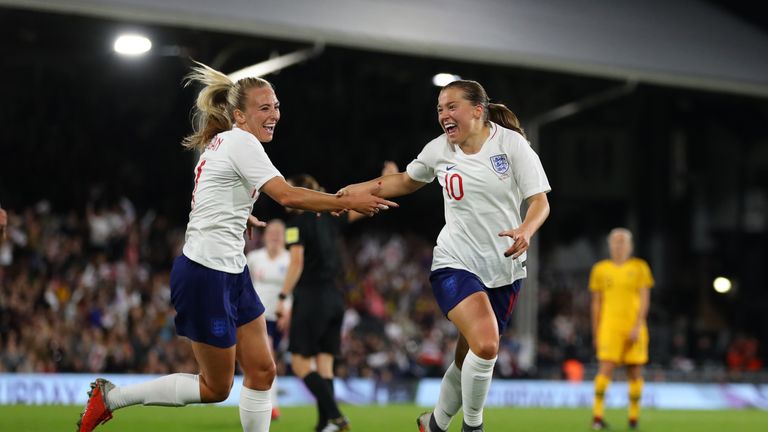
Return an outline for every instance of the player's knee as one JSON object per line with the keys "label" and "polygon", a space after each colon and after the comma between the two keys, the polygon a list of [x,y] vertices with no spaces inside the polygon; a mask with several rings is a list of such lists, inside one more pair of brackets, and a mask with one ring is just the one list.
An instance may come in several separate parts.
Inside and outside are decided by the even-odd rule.
{"label": "player's knee", "polygon": [[499,344],[498,339],[487,338],[479,341],[475,345],[472,350],[478,357],[489,360],[494,358],[498,355]]}
{"label": "player's knee", "polygon": [[264,368],[263,371],[265,379],[266,380],[270,383],[273,381],[277,374],[276,365],[274,361],[270,361]]}
{"label": "player's knee", "polygon": [[271,359],[262,361],[255,365],[253,369],[247,372],[252,382],[260,388],[269,388],[274,380],[276,373],[276,365]]}

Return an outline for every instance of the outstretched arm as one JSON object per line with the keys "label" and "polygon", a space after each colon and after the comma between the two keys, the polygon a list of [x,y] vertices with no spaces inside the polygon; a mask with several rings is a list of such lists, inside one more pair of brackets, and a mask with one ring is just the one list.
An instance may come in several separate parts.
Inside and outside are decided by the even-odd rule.
{"label": "outstretched arm", "polygon": [[415,192],[427,184],[414,180],[405,172],[399,173],[384,175],[372,180],[365,182],[347,186],[338,191],[337,195],[342,197],[347,195],[357,193],[362,190],[367,190],[379,186],[380,188],[376,195],[385,198],[391,198],[406,195]]}
{"label": "outstretched arm", "polygon": [[298,209],[318,212],[351,209],[370,216],[381,210],[385,210],[391,207],[399,207],[396,203],[380,197],[380,188],[375,183],[370,187],[356,189],[354,193],[346,194],[344,196],[334,195],[303,188],[291,186],[281,177],[274,177],[265,183],[261,190],[283,206]]}

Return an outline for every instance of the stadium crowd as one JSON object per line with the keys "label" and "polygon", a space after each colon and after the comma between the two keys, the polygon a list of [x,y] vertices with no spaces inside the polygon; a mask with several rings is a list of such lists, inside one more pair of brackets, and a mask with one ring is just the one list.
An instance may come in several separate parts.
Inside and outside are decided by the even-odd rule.
{"label": "stadium crowd", "polygon": [[[183,244],[183,228],[151,211],[139,215],[129,200],[124,198],[108,204],[94,203],[81,212],[54,213],[46,201],[22,210],[9,210],[7,238],[0,246],[0,372],[122,372],[165,374],[175,371],[194,372],[196,368],[188,341],[175,335],[169,285],[170,265]],[[344,273],[341,285],[347,300],[342,339],[342,354],[336,369],[339,377],[372,377],[385,384],[403,378],[440,376],[451,361],[455,328],[442,317],[432,297],[428,276],[432,250],[430,241],[417,236],[375,233],[344,241]],[[589,315],[589,293],[582,278],[544,272],[541,279],[536,370],[521,370],[518,362],[521,346],[514,333],[514,326],[503,335],[496,372],[499,377],[564,378],[572,364],[594,366]],[[661,320],[652,314],[650,321],[652,340],[649,379],[672,379],[676,373],[712,372],[707,378],[738,378],[738,373],[763,370],[758,340],[750,335],[698,332],[683,315]],[[291,373],[283,356],[278,362],[279,374]],[[261,243],[258,234],[247,246],[252,249]]]}

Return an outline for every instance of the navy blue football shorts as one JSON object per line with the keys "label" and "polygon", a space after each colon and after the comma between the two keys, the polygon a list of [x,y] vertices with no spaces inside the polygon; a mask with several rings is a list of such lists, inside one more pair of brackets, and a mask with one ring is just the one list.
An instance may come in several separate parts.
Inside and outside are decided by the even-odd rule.
{"label": "navy blue football shorts", "polygon": [[195,341],[221,348],[227,348],[236,344],[236,332],[237,328],[257,318],[264,313],[265,309],[253,287],[247,266],[239,275],[211,269],[191,260],[183,255],[175,259],[170,277],[171,301],[177,313],[175,319],[176,333]]}
{"label": "navy blue football shorts", "polygon": [[431,272],[430,279],[434,295],[441,310],[446,317],[451,310],[467,297],[477,292],[485,292],[489,299],[496,318],[500,335],[505,331],[522,285],[522,280],[518,279],[511,284],[495,288],[487,288],[477,276],[469,271],[450,268],[442,268]]}

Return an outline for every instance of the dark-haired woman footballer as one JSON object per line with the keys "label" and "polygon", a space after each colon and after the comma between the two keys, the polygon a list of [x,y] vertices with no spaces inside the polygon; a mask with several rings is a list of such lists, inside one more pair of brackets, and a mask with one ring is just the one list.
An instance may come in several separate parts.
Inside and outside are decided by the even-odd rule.
{"label": "dark-haired woman footballer", "polygon": [[[395,197],[411,193],[437,178],[442,188],[446,223],[437,240],[430,279],[435,297],[442,311],[456,326],[460,333],[454,362],[443,376],[438,403],[432,413],[424,413],[416,419],[421,432],[439,432],[447,430],[453,416],[463,407],[464,420],[463,431],[483,431],[483,409],[498,352],[500,333],[504,331],[526,274],[526,253],[530,240],[549,215],[549,206],[546,193],[551,189],[539,159],[525,138],[515,115],[503,105],[491,104],[485,91],[478,82],[462,80],[445,85],[439,93],[437,108],[438,120],[444,133],[427,144],[405,172],[383,176],[371,181],[343,188],[338,195],[361,191],[381,183],[381,197]],[[526,216],[522,221],[520,208],[524,200],[528,205]]]}

